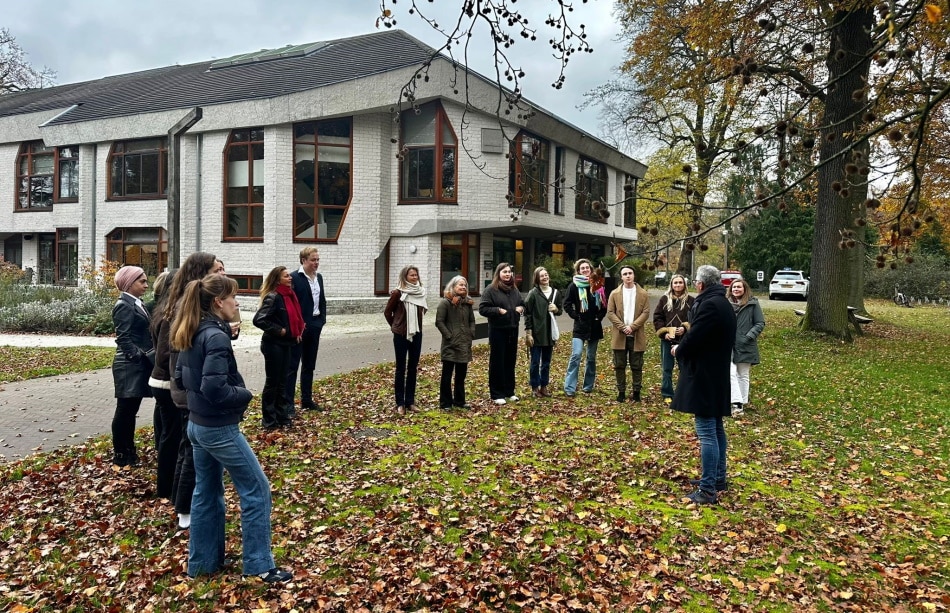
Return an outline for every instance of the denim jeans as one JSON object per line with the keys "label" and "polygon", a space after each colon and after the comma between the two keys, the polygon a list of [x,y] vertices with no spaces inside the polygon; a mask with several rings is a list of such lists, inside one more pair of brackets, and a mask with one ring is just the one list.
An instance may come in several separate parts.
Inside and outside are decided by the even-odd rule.
{"label": "denim jeans", "polygon": [[269,482],[252,450],[236,424],[217,427],[208,427],[189,422],[188,435],[193,445],[196,483],[192,504],[189,544],[188,574],[192,577],[219,571],[225,556],[225,508],[223,471],[227,470],[240,498],[243,560],[243,573],[247,575],[262,574],[275,567],[271,549],[271,495]]}
{"label": "denim jeans", "polygon": [[598,340],[586,341],[582,339],[572,338],[572,352],[569,360],[567,372],[564,383],[564,391],[568,394],[572,394],[576,393],[579,374],[579,368],[585,341],[587,345],[586,363],[582,391],[589,392],[593,390],[596,374],[596,359]]}
{"label": "denim jeans", "polygon": [[530,384],[533,389],[541,387],[548,386],[550,382],[550,364],[553,350],[552,346],[535,346],[531,347],[530,356],[530,375],[529,373]]}
{"label": "denim jeans", "polygon": [[673,379],[673,370],[676,365],[676,360],[671,354],[672,343],[665,339],[661,339],[661,346],[660,350],[661,356],[662,375],[661,394],[663,398],[672,398],[674,394]]}
{"label": "denim jeans", "polygon": [[717,490],[717,485],[722,486],[726,481],[726,471],[727,439],[724,429],[722,417],[706,418],[696,416],[695,421],[695,430],[700,442],[702,470],[699,488],[714,495]]}
{"label": "denim jeans", "polygon": [[410,342],[405,335],[392,334],[395,354],[395,373],[394,392],[396,405],[406,407],[415,404],[415,395],[417,379],[418,367],[422,346],[422,333],[418,331]]}

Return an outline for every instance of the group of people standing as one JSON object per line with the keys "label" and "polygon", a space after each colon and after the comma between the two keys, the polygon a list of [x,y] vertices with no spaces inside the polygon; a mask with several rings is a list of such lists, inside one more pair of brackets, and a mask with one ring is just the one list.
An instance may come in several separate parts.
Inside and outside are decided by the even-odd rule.
{"label": "group of people standing", "polygon": [[[179,270],[163,273],[155,280],[155,304],[150,310],[140,301],[149,286],[143,269],[125,265],[115,274],[115,285],[121,293],[113,309],[117,348],[113,366],[117,403],[113,426],[114,464],[118,469],[139,463],[134,444],[135,417],[143,397],[156,397],[157,497],[171,500],[178,514],[180,528],[189,530],[188,574],[193,577],[225,569],[225,507],[223,473],[227,470],[241,500],[243,573],[270,583],[290,581],[292,574],[275,566],[271,545],[271,493],[269,481],[239,427],[252,396],[238,370],[231,343],[240,333],[240,315],[236,299],[237,283],[225,275],[223,263],[211,253],[191,253]],[[298,362],[301,366],[301,405],[305,410],[318,408],[312,397],[313,373],[325,311],[322,279],[316,271],[319,260],[315,247],[300,251],[301,268],[291,276],[282,266],[268,274],[256,323],[265,330],[261,343],[267,377],[264,426],[286,424],[292,412]],[[267,324],[283,315],[284,330]]]}

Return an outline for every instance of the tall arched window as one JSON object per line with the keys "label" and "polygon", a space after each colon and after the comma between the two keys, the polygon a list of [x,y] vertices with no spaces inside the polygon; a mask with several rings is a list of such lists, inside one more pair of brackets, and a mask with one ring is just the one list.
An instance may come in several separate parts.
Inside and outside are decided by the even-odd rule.
{"label": "tall arched window", "polygon": [[400,120],[401,134],[401,202],[406,203],[457,203],[456,181],[457,177],[457,141],[456,136],[440,103],[435,102],[402,112]]}
{"label": "tall arched window", "polygon": [[264,128],[232,130],[225,151],[225,167],[224,238],[229,239],[243,239],[262,240],[264,233]]}
{"label": "tall arched window", "polygon": [[294,183],[293,240],[298,241],[335,241],[339,236],[351,198],[352,187],[351,164],[351,138],[352,122],[350,118],[294,124],[294,154],[295,162]]}

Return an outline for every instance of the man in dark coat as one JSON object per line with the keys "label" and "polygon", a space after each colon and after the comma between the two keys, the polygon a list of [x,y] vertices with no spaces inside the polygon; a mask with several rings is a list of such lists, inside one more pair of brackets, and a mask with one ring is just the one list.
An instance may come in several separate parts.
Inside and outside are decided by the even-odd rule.
{"label": "man in dark coat", "polygon": [[320,410],[319,406],[313,399],[312,392],[314,371],[318,352],[321,331],[326,322],[326,299],[322,275],[317,272],[320,259],[317,247],[304,247],[300,252],[300,269],[292,274],[292,286],[300,304],[305,326],[301,342],[292,347],[286,390],[286,395],[292,411],[297,378],[298,364],[300,371],[301,410]]}
{"label": "man in dark coat", "polygon": [[670,408],[695,415],[695,427],[701,448],[702,475],[697,484],[699,488],[687,497],[696,504],[714,504],[717,500],[717,492],[726,490],[726,457],[727,441],[723,425],[723,417],[731,415],[730,367],[736,331],[736,318],[732,308],[725,296],[725,288],[721,283],[719,270],[707,264],[697,270],[695,284],[699,293],[690,312],[690,327],[679,344],[672,348],[672,354],[680,363],[680,377]]}

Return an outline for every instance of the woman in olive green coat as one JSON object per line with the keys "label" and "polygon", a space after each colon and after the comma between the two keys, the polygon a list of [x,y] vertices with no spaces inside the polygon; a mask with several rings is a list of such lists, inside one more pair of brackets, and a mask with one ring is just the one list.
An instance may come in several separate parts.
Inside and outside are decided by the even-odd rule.
{"label": "woman in olive green coat", "polygon": [[[471,406],[465,400],[465,382],[468,364],[472,358],[472,344],[475,333],[475,322],[472,299],[468,296],[468,287],[466,277],[456,276],[449,281],[445,288],[443,298],[438,305],[435,325],[442,335],[441,356],[443,366],[440,385],[440,407],[447,410],[453,408],[467,409]],[[452,388],[453,372],[454,374],[454,394]]]}

